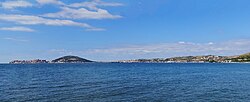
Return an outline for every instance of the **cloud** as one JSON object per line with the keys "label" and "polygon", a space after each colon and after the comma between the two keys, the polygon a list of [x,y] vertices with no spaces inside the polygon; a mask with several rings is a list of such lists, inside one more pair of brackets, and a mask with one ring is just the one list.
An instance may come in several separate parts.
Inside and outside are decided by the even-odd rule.
{"label": "cloud", "polygon": [[92,49],[79,51],[67,50],[66,49],[62,50],[53,50],[53,53],[60,53],[61,55],[66,54],[72,54],[90,58],[98,60],[114,60],[129,59],[150,58],[162,58],[179,56],[200,55],[229,55],[237,55],[245,53],[250,52],[250,40],[248,39],[243,39],[241,40],[235,40],[215,43],[215,42],[202,43],[184,42],[178,43],[180,42],[174,43],[163,43],[159,44],[143,45],[134,45],[119,47],[110,48],[98,49]]}
{"label": "cloud", "polygon": [[[103,9],[97,7],[100,6],[119,6],[123,5],[121,3],[109,2],[104,2],[100,0],[94,0],[87,2],[76,3],[70,4],[66,4],[59,0],[36,0],[37,3],[41,5],[45,5],[50,4],[55,5],[60,8],[61,8],[61,11],[54,13],[36,14],[27,15],[19,14],[0,14],[0,20],[5,21],[13,22],[17,24],[28,25],[39,25],[60,26],[76,26],[84,28],[86,28],[86,31],[102,31],[106,30],[102,28],[97,28],[90,25],[86,23],[77,22],[72,20],[73,19],[115,19],[123,17],[119,15],[114,15],[109,12],[110,11]],[[12,9],[24,7],[35,7],[34,5],[27,1],[23,0],[12,0],[10,1],[0,2],[0,6],[5,9]],[[4,28],[1,30],[18,30],[13,28],[12,29],[8,28]],[[27,29],[24,31],[32,31],[31,29]],[[88,10],[87,8],[91,9],[93,10]],[[17,28],[20,29],[24,29],[22,28]],[[62,20],[65,19],[67,20]]]}
{"label": "cloud", "polygon": [[69,51],[68,51],[64,49],[52,49],[47,52],[54,54],[52,53],[56,53],[62,55],[72,55],[74,53]]}
{"label": "cloud", "polygon": [[250,40],[233,40],[235,41],[230,41],[218,43],[211,42],[205,43],[194,43],[190,42],[166,43],[162,44],[142,45],[135,45],[128,47],[115,48],[105,49],[100,49],[90,50],[89,53],[103,53],[122,54],[141,55],[146,55],[150,54],[154,55],[182,55],[187,54],[185,55],[191,54],[189,55],[198,54],[226,54],[241,53],[250,51]]}
{"label": "cloud", "polygon": [[92,10],[96,10],[100,9],[96,6],[108,6],[112,7],[119,6],[123,6],[123,4],[122,3],[112,2],[104,2],[100,0],[94,0],[88,1],[77,3],[70,4],[68,5],[59,0],[36,0],[39,4],[43,5],[47,4],[51,4],[64,6],[76,8],[80,8],[85,7]]}
{"label": "cloud", "polygon": [[87,28],[87,30],[96,29],[98,28],[96,28],[91,26],[85,23],[73,22],[75,21],[67,20],[52,19],[48,19],[37,16],[25,15],[14,15],[0,14],[0,20],[12,22],[25,25],[42,25],[59,26],[76,26],[80,27]]}
{"label": "cloud", "polygon": [[28,40],[20,39],[8,37],[2,39],[12,41],[19,42],[28,42]]}
{"label": "cloud", "polygon": [[22,8],[34,6],[32,4],[26,1],[22,0],[18,0],[16,1],[10,1],[2,2],[0,3],[1,7],[5,9],[9,9]]}
{"label": "cloud", "polygon": [[90,29],[85,30],[87,31],[106,31],[106,29],[102,28],[92,28]]}
{"label": "cloud", "polygon": [[72,9],[67,7],[63,7],[62,10],[62,11],[56,13],[52,13],[44,14],[43,16],[45,17],[60,18],[78,19],[112,19],[121,18],[121,16],[117,15],[113,15],[108,12],[108,11],[103,9],[99,9],[95,12],[96,11],[90,11],[84,8],[76,9]]}
{"label": "cloud", "polygon": [[100,0],[94,0],[91,2],[93,2],[98,6],[123,6],[123,4],[122,3],[112,2],[104,2]]}
{"label": "cloud", "polygon": [[62,5],[66,5],[64,3],[58,0],[36,0],[38,3],[42,5],[49,4]]}
{"label": "cloud", "polygon": [[121,6],[124,4],[113,2],[104,2],[100,0],[93,0],[89,2],[74,3],[69,5],[69,7],[73,7],[77,8],[86,7],[92,10],[98,10],[98,7],[96,6]]}
{"label": "cloud", "polygon": [[0,28],[0,30],[13,31],[17,31],[28,32],[32,32],[36,31],[30,28],[18,26],[14,26],[16,27],[4,27]]}

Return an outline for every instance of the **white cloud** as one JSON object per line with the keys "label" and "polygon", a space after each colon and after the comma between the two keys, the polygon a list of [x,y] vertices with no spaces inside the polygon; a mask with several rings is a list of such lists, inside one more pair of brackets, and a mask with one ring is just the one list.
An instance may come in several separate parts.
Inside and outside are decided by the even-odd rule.
{"label": "white cloud", "polygon": [[74,3],[69,5],[69,7],[74,7],[78,8],[82,7],[86,7],[92,10],[98,10],[98,7],[96,6],[121,6],[124,4],[113,2],[104,2],[100,0],[93,0],[89,2]]}
{"label": "white cloud", "polygon": [[68,51],[64,49],[52,49],[47,52],[49,53],[53,53],[51,54],[56,53],[62,55],[72,55],[74,53],[69,51]]}
{"label": "white cloud", "polygon": [[2,8],[7,9],[11,9],[19,8],[23,7],[21,8],[29,7],[33,6],[31,3],[23,0],[19,0],[15,1],[11,1],[1,2],[0,4]]}
{"label": "white cloud", "polygon": [[185,44],[185,42],[181,41],[177,43],[181,44]]}
{"label": "white cloud", "polygon": [[38,3],[42,5],[49,4],[62,5],[66,5],[64,3],[58,0],[36,0]]}
{"label": "white cloud", "polygon": [[211,45],[215,44],[212,42],[207,43],[210,45]]}
{"label": "white cloud", "polygon": [[76,9],[72,9],[67,7],[63,7],[62,10],[62,11],[56,13],[52,13],[44,14],[43,16],[47,17],[58,18],[62,18],[77,19],[112,19],[121,18],[121,16],[117,15],[113,15],[108,12],[108,11],[103,9],[99,9],[95,12],[96,11],[90,11],[84,8]]}
{"label": "white cloud", "polygon": [[59,26],[76,26],[86,28],[90,30],[93,29],[99,29],[94,27],[93,27],[85,23],[73,22],[75,21],[67,20],[52,19],[48,19],[36,16],[24,15],[14,15],[0,14],[0,20],[13,22],[16,23],[26,25],[37,25],[42,24],[42,25]]}
{"label": "white cloud", "polygon": [[211,44],[207,43],[194,43],[190,42],[180,43],[179,42],[175,43],[164,43],[160,44],[142,45],[133,45],[121,47],[108,48],[100,49],[92,49],[79,51],[69,50],[63,49],[65,50],[54,50],[50,52],[55,54],[59,53],[62,55],[68,54],[68,53],[81,56],[90,58],[98,60],[115,60],[128,59],[149,58],[162,58],[179,56],[200,55],[229,55],[237,55],[245,53],[250,52],[250,40],[248,39],[244,39],[242,40],[237,40],[222,42],[215,43]]}
{"label": "white cloud", "polygon": [[13,31],[17,31],[28,32],[32,32],[36,31],[30,28],[18,26],[14,27],[4,27],[0,28],[0,30]]}
{"label": "white cloud", "polygon": [[93,0],[92,2],[96,3],[97,6],[123,6],[123,4],[122,3],[112,2],[104,2],[100,0]]}
{"label": "white cloud", "polygon": [[28,42],[28,40],[20,39],[8,37],[2,39],[12,41],[19,42]]}
{"label": "white cloud", "polygon": [[106,31],[106,29],[102,28],[92,28],[90,29],[85,30],[87,31]]}
{"label": "white cloud", "polygon": [[[76,26],[86,28],[87,31],[103,31],[106,29],[93,27],[88,24],[79,22],[76,22],[70,19],[114,19],[123,17],[119,15],[114,15],[109,12],[110,11],[103,9],[97,7],[100,6],[119,6],[123,5],[121,3],[109,2],[104,2],[100,0],[94,0],[87,2],[87,1],[79,3],[76,3],[68,5],[59,0],[36,0],[37,3],[42,5],[51,4],[55,5],[58,7],[62,8],[62,11],[61,11],[54,13],[47,13],[41,16],[32,15],[12,14],[0,14],[0,20],[5,21],[13,22],[18,24],[27,25],[40,25],[61,26]],[[4,2],[0,2],[0,6],[5,9],[12,9],[24,7],[35,7],[34,5],[29,2],[25,0],[12,0],[8,1],[8,0]],[[62,20],[63,18],[67,19],[69,20]],[[88,10],[87,8],[91,9],[93,10]],[[53,18],[59,18],[57,19],[51,19]],[[13,31],[14,28],[10,29]],[[3,29],[7,30],[6,28]],[[28,31],[28,29],[25,30]]]}

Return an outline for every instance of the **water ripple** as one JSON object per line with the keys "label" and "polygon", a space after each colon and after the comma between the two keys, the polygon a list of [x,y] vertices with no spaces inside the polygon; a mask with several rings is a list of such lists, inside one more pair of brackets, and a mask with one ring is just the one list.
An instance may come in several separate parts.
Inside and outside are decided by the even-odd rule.
{"label": "water ripple", "polygon": [[210,102],[219,101],[246,101],[250,100],[250,64],[135,64],[114,64],[97,63],[95,64],[63,64],[17,65],[0,65],[0,102],[7,102],[11,101],[22,102],[46,102],[50,101],[59,102],[125,102],[131,101],[138,102],[162,102],[171,101],[175,102],[184,101],[212,101]]}

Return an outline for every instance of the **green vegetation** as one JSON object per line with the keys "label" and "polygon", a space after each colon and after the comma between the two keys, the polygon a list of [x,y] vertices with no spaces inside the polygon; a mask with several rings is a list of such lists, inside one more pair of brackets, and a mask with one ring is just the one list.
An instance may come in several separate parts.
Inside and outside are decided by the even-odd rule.
{"label": "green vegetation", "polygon": [[250,53],[246,53],[248,54],[244,54],[239,56],[235,58],[232,58],[232,62],[250,62]]}
{"label": "green vegetation", "polygon": [[85,59],[75,56],[66,56],[59,58],[52,61],[52,63],[81,63],[92,62],[94,62],[86,59]]}

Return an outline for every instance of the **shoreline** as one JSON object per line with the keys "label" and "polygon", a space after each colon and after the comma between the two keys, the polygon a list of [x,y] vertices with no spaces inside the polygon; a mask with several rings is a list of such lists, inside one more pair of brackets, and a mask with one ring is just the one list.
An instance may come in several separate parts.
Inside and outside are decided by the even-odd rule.
{"label": "shoreline", "polygon": [[43,64],[86,64],[101,63],[111,63],[126,64],[250,64],[250,62],[217,62],[213,63],[207,62],[87,62],[85,63],[14,63],[16,64],[10,63],[0,63],[0,65],[6,64],[11,65],[28,65]]}

